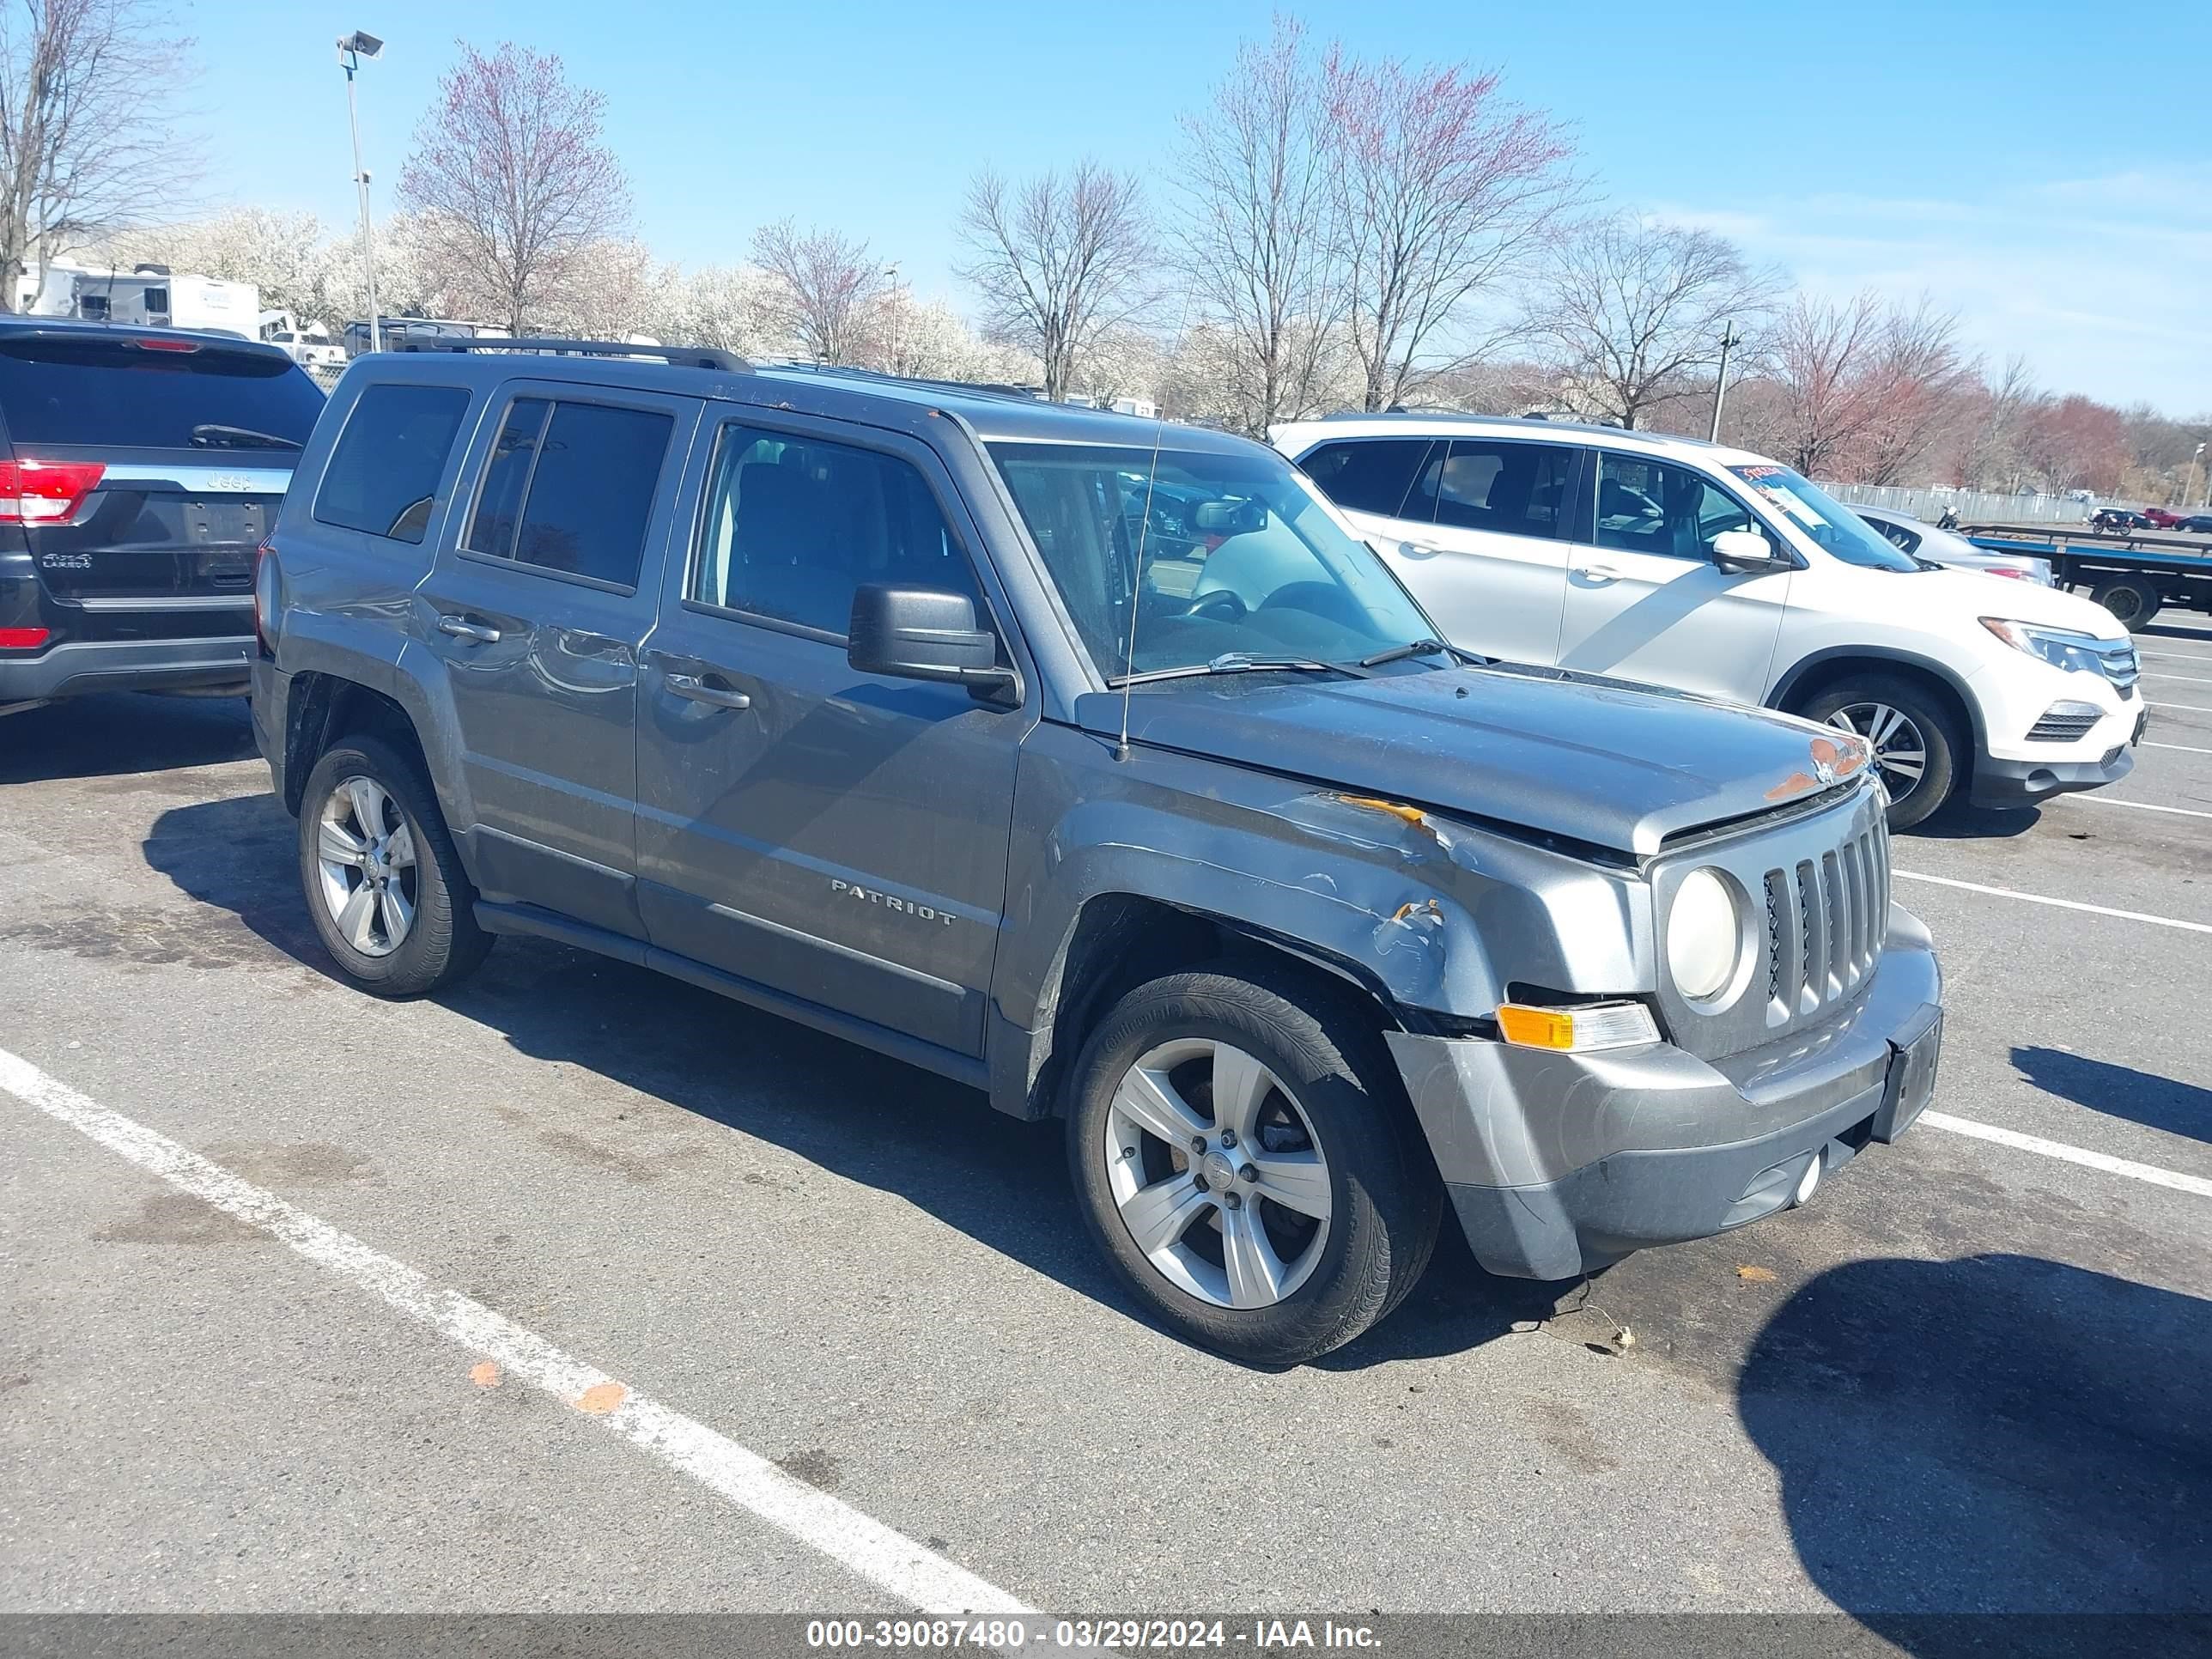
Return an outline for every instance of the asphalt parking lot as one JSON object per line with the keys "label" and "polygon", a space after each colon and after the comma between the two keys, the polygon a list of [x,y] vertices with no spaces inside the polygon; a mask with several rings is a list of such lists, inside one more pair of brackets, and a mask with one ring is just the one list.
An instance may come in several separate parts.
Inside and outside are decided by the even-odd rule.
{"label": "asphalt parking lot", "polygon": [[546,944],[505,940],[477,980],[431,1003],[376,1003],[331,979],[298,896],[291,823],[271,799],[239,702],[113,696],[0,720],[0,1610],[899,1612],[933,1586],[1069,1613],[1284,1610],[1845,1611],[1869,1627],[1912,1613],[2212,1609],[2212,627],[2163,618],[2141,636],[2154,720],[2135,774],[2105,793],[2013,817],[1954,816],[1899,841],[1897,896],[1935,929],[1951,988],[1939,1117],[1844,1172],[1809,1206],[1732,1236],[1636,1257],[1577,1291],[1487,1280],[1449,1247],[1413,1302],[1354,1347],[1288,1374],[1247,1370],[1140,1323],[1079,1235],[1055,1126],[1016,1125],[951,1084],[662,978]]}

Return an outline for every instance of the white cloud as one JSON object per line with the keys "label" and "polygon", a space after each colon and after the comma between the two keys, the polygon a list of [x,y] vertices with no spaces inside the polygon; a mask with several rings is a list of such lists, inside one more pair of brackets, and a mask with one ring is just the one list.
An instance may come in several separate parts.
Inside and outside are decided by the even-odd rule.
{"label": "white cloud", "polygon": [[1656,209],[1656,215],[1702,225],[1740,241],[1753,256],[1781,263],[1813,292],[1840,295],[1867,288],[1905,299],[1924,293],[1960,314],[1963,337],[1993,361],[2024,354],[2045,385],[2124,404],[2143,398],[2179,415],[2212,408],[2212,168],[2060,180],[1973,201],[1820,193],[1782,210],[1689,202]]}

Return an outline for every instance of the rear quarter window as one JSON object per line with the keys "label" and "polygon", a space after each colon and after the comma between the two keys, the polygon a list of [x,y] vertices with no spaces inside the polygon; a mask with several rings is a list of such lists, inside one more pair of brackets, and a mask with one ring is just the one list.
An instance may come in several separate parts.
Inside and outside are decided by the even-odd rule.
{"label": "rear quarter window", "polygon": [[349,416],[322,477],[313,514],[319,522],[416,545],[423,541],[438,487],[471,398],[464,387],[374,384],[364,390]]}
{"label": "rear quarter window", "polygon": [[[1436,449],[1440,453],[1443,447],[1428,440],[1370,440],[1330,443],[1308,454],[1299,465],[1322,491],[1340,507],[1387,516],[1408,516],[1408,498],[1417,495],[1413,487]],[[1427,519],[1433,504],[1433,488],[1411,514]]]}
{"label": "rear quarter window", "polygon": [[[137,336],[119,333],[116,337],[0,336],[0,407],[12,442],[31,453],[44,447],[189,449],[286,455],[305,444],[327,400],[301,368],[276,354],[225,349],[214,343],[194,349],[149,349],[136,343]],[[234,428],[232,435],[195,432],[210,426]],[[235,431],[264,435],[274,443],[237,438]]]}

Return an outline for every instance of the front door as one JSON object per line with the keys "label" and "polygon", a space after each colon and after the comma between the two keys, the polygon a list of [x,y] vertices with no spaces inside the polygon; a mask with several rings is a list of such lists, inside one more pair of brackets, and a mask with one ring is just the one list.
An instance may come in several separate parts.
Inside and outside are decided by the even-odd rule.
{"label": "front door", "polygon": [[845,637],[854,589],[875,582],[957,591],[970,598],[987,627],[994,613],[969,554],[976,536],[940,463],[923,444],[871,428],[750,410],[723,422],[692,470],[690,554],[669,561],[659,624],[645,657],[638,749],[640,897],[652,943],[753,981],[966,1056],[981,1054],[986,1001],[1001,915],[1016,763],[1029,713],[950,685],[862,675],[848,664]]}
{"label": "front door", "polygon": [[528,902],[632,937],[642,936],[635,902],[635,731],[639,653],[653,623],[668,518],[697,404],[684,400],[592,387],[517,382],[495,398],[430,574],[420,586],[422,637],[444,663],[474,812],[471,839],[477,883],[489,899]]}
{"label": "front door", "polygon": [[1780,539],[1727,489],[1692,467],[1636,453],[1597,452],[1594,528],[1589,540],[1575,547],[1568,574],[1558,661],[1564,667],[1642,681],[1748,703],[1759,703],[1767,682],[1791,580],[1790,572],[1743,575],[1723,571],[1711,560],[1712,540],[1723,531],[1753,529],[1779,551]]}

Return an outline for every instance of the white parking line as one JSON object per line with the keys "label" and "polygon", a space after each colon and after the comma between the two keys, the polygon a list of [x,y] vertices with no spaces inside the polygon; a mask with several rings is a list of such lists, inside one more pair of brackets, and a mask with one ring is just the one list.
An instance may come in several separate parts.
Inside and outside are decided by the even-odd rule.
{"label": "white parking line", "polygon": [[2179,675],[2153,671],[2143,672],[2142,678],[2201,684],[2212,684],[2212,678]]}
{"label": "white parking line", "polygon": [[2200,1196],[2212,1198],[2212,1181],[2061,1143],[1930,1109],[1923,1112],[1918,1121],[1959,1134],[1978,1139]]}
{"label": "white parking line", "polygon": [[110,1110],[11,1054],[0,1049],[0,1088],[195,1197],[281,1240],[302,1256],[550,1395],[655,1458],[916,1607],[935,1613],[971,1613],[1027,1619],[1040,1616],[1013,1596],[895,1530],[791,1475],[759,1455],[618,1382],[514,1322],[299,1209],[123,1115]]}
{"label": "white parking line", "polygon": [[2146,648],[2139,644],[2136,648],[2138,656],[2198,662],[2212,662],[2212,655],[2197,653]]}
{"label": "white parking line", "polygon": [[2204,923],[2110,908],[2082,902],[2033,894],[1962,880],[1892,868],[1896,878],[1927,883],[1987,895],[2212,935],[2212,924]]}
{"label": "white parking line", "polygon": [[2145,740],[2140,746],[2185,752],[2189,752],[2212,756],[2212,749]]}
{"label": "white parking line", "polygon": [[2162,813],[2202,818],[2212,818],[2212,811],[2170,806],[2115,798],[2099,794],[2075,794],[2056,797],[2073,803],[2130,808]]}
{"label": "white parking line", "polygon": [[2146,702],[2152,707],[2189,712],[2212,714],[2212,708],[2174,703],[2160,701],[2154,702],[2146,698]]}

